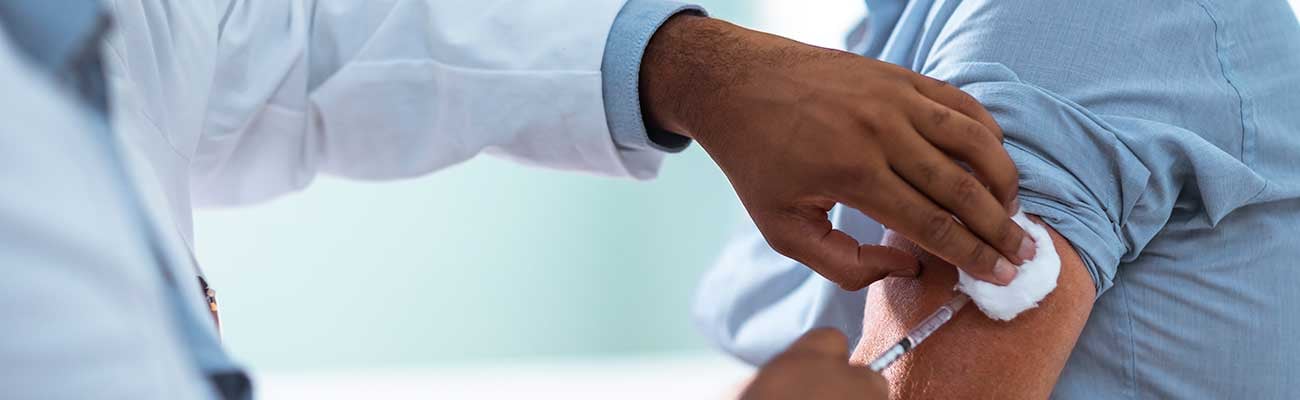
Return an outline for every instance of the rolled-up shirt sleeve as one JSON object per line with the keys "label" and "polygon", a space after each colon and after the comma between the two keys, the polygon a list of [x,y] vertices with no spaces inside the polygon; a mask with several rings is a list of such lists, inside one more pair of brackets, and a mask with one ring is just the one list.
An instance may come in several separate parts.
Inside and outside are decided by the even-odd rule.
{"label": "rolled-up shirt sleeve", "polygon": [[[1038,6],[986,0],[963,2],[934,41],[921,72],[946,81],[970,93],[991,112],[1005,133],[1005,146],[1020,172],[1021,202],[1025,212],[1041,216],[1075,246],[1092,276],[1099,296],[1110,287],[1121,264],[1134,260],[1162,229],[1180,204],[1215,222],[1262,191],[1265,183],[1240,160],[1241,145],[1240,118],[1215,56],[1213,32],[1187,20],[1197,18],[1196,10],[1169,10],[1168,18],[1138,19],[1147,13],[1116,14],[1101,6],[1072,9],[1068,19],[1052,20],[1055,14]],[[1206,115],[1224,121],[1222,132],[1195,132],[1182,128],[1189,119]],[[1134,43],[1168,43],[1181,40],[1189,45],[1134,48]],[[1223,183],[1223,177],[1238,177]]]}
{"label": "rolled-up shirt sleeve", "polygon": [[1132,256],[1156,233],[1168,216],[1172,202],[1171,182],[1168,176],[1153,176],[1153,164],[1172,162],[1155,149],[1129,148],[1121,135],[1135,131],[1150,134],[1177,134],[1177,129],[1134,121],[1126,126],[1113,125],[1083,108],[1043,90],[1021,82],[1008,70],[992,65],[971,65],[963,71],[938,72],[979,99],[995,114],[1007,137],[1005,146],[1020,172],[1020,199],[1024,211],[1042,217],[1072,243],[1087,265],[1099,294],[1109,287],[1121,260]]}
{"label": "rolled-up shirt sleeve", "polygon": [[677,152],[686,148],[690,142],[689,138],[647,125],[644,120],[639,95],[639,72],[646,47],[657,30],[670,18],[681,13],[705,15],[704,9],[695,5],[663,0],[629,0],[616,18],[606,43],[605,53],[601,68],[603,83],[603,94],[608,125],[615,144],[626,151],[658,151]]}

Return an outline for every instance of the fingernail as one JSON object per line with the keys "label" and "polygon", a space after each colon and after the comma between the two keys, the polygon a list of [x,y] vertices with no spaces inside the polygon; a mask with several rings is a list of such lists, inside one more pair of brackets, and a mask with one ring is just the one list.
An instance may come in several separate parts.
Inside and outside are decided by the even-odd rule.
{"label": "fingernail", "polygon": [[1012,199],[1012,201],[1008,204],[1008,208],[1007,210],[1010,216],[1016,215],[1020,210],[1020,205],[1018,197]]}
{"label": "fingernail", "polygon": [[994,276],[1001,284],[1005,285],[1010,284],[1017,274],[1017,268],[1004,258],[1000,258],[995,265],[993,272]]}
{"label": "fingernail", "polygon": [[1036,244],[1031,237],[1027,234],[1023,238],[1018,250],[1017,256],[1026,262],[1033,260],[1036,255]]}

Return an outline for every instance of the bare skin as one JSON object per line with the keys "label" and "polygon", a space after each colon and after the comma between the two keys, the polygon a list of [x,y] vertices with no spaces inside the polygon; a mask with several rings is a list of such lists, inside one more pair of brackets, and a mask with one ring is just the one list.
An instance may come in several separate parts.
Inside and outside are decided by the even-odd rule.
{"label": "bare skin", "polygon": [[[1049,228],[1056,250],[1061,257],[1062,265],[1057,288],[1040,303],[1039,307],[1026,311],[1010,322],[992,321],[973,306],[966,307],[948,324],[883,372],[890,383],[892,399],[1045,399],[1050,394],[1090,313],[1095,292],[1091,279],[1076,251],[1064,238]],[[926,253],[902,236],[890,232],[883,241],[886,245],[916,254],[923,266],[923,272],[916,278],[887,279],[873,284],[869,290],[865,312],[863,335],[851,359],[855,365],[864,365],[904,335],[906,331],[951,297],[956,280],[956,271],[952,266]]]}
{"label": "bare skin", "polygon": [[1033,243],[1009,218],[1017,188],[1017,171],[1002,145],[1002,132],[987,111],[972,97],[954,87],[894,65],[848,53],[811,46],[704,17],[680,15],[669,20],[649,42],[640,72],[642,104],[648,123],[695,139],[722,169],[766,240],[777,251],[801,262],[847,290],[857,290],[885,276],[911,276],[919,266],[910,253],[872,244],[863,245],[831,226],[826,213],[837,203],[849,205],[917,241],[921,246],[980,279],[1004,285],[1014,277],[1016,265],[1033,256]]}

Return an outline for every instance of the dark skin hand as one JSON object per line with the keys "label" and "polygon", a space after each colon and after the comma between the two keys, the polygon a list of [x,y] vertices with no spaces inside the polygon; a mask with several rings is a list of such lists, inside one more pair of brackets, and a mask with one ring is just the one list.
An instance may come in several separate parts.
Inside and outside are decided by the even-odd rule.
{"label": "dark skin hand", "polygon": [[856,367],[849,364],[847,338],[835,329],[823,328],[807,333],[786,350],[763,367],[741,396],[741,400],[782,400],[809,399],[832,400],[839,399],[868,400],[889,398],[888,384],[884,378],[864,367]]}
{"label": "dark skin hand", "polygon": [[846,233],[833,229],[826,214],[837,202],[853,207],[917,242],[924,249],[986,281],[1004,285],[1015,277],[1015,266],[1034,256],[1032,240],[1010,219],[1018,184],[1016,168],[1001,145],[1001,130],[977,100],[954,87],[894,65],[848,53],[811,46],[704,17],[680,15],[669,20],[654,36],[645,53],[640,76],[642,103],[649,124],[694,138],[722,169],[766,240],[775,250],[806,265],[846,290],[857,290],[885,276],[912,276],[919,267],[913,255],[887,247],[861,244]]}

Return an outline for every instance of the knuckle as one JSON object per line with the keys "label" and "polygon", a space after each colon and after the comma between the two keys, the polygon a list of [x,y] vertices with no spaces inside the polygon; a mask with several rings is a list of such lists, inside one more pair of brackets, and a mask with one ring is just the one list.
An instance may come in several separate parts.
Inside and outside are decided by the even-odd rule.
{"label": "knuckle", "polygon": [[986,127],[992,134],[999,144],[999,145],[1005,141],[1004,133],[998,125],[994,121],[994,125],[990,127]]}
{"label": "knuckle", "polygon": [[963,261],[965,265],[974,266],[980,270],[985,271],[993,270],[992,269],[997,260],[997,255],[982,244],[976,242],[967,253],[967,258]]}
{"label": "knuckle", "polygon": [[796,248],[790,239],[783,237],[774,237],[767,240],[770,247],[776,252],[791,258],[801,261],[796,253]]}
{"label": "knuckle", "polygon": [[963,174],[954,182],[952,191],[957,201],[963,204],[967,204],[977,198],[980,192],[985,190],[984,186],[975,178],[968,174]]}
{"label": "knuckle", "polygon": [[942,126],[952,118],[952,110],[941,107],[935,107],[931,109],[929,118],[932,124],[937,127]]}
{"label": "knuckle", "polygon": [[1022,239],[1021,236],[1021,231],[1010,219],[1002,219],[998,229],[997,235],[1001,248],[1013,251],[1017,250]]}
{"label": "knuckle", "polygon": [[937,182],[939,175],[939,170],[937,166],[929,162],[921,162],[916,168],[916,172],[921,180],[920,184],[927,184]]}
{"label": "knuckle", "polygon": [[872,142],[877,143],[884,142],[887,137],[887,130],[875,125],[875,121],[865,120],[869,117],[864,116],[860,126],[862,126],[860,130],[862,136],[868,139]]}
{"label": "knuckle", "polygon": [[778,253],[788,257],[797,259],[797,247],[793,236],[795,231],[799,228],[797,219],[796,221],[778,224],[759,224],[759,229],[770,248]]}
{"label": "knuckle", "polygon": [[948,214],[939,212],[931,215],[926,220],[927,226],[925,230],[925,235],[933,241],[940,243],[946,243],[951,240],[956,228],[956,223]]}
{"label": "knuckle", "polygon": [[977,143],[981,146],[988,146],[981,148],[988,149],[995,145],[1000,145],[1000,140],[996,136],[991,134],[987,128],[983,125],[971,120],[964,128],[963,135],[971,141]]}
{"label": "knuckle", "polygon": [[881,107],[870,106],[858,108],[858,115],[863,121],[870,125],[875,125],[874,123],[883,120],[880,118],[884,116],[884,111],[879,108]]}
{"label": "knuckle", "polygon": [[858,117],[858,124],[863,135],[880,141],[897,135],[899,130],[898,126],[892,122],[893,116],[883,110],[876,107],[870,107],[859,112]]}
{"label": "knuckle", "polygon": [[876,180],[866,168],[856,165],[842,165],[836,164],[827,171],[825,178],[827,181],[839,186],[835,192],[842,194],[850,194],[855,191],[859,191],[871,186],[863,186]]}
{"label": "knuckle", "polygon": [[983,107],[974,97],[964,91],[954,87],[951,89],[959,95],[956,98],[956,106],[961,110],[969,112],[973,112]]}
{"label": "knuckle", "polygon": [[853,183],[861,186],[858,187],[866,188],[875,187],[882,179],[881,172],[877,169],[872,169],[856,168],[857,173],[853,177]]}

